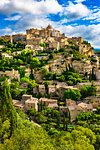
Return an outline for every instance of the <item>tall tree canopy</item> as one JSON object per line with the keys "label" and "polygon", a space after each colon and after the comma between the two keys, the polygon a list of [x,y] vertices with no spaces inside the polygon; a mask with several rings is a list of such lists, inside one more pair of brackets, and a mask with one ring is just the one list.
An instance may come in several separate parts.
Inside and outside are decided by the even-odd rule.
{"label": "tall tree canopy", "polygon": [[11,127],[11,132],[16,128],[17,124],[17,114],[12,102],[12,98],[10,92],[10,87],[8,83],[7,82],[5,83],[1,86],[1,90],[0,94],[1,98],[0,111],[0,117],[2,118],[2,122],[6,121],[8,119],[10,123]]}

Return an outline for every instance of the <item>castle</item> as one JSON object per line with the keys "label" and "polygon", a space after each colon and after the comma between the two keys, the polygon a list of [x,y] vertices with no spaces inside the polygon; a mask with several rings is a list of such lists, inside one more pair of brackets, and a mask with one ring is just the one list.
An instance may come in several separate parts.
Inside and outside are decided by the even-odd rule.
{"label": "castle", "polygon": [[94,55],[94,49],[90,46],[92,45],[84,44],[84,39],[81,37],[74,37],[70,38],[66,37],[64,33],[62,35],[59,30],[57,30],[53,29],[51,25],[48,25],[47,28],[37,29],[31,28],[33,29],[26,30],[26,34],[17,34],[10,36],[11,35],[0,36],[0,38],[4,38],[6,40],[10,40],[12,42],[16,43],[21,42],[26,45],[25,49],[28,49],[33,50],[34,55],[35,54],[37,54],[35,53],[39,51],[44,49],[42,48],[44,47],[40,46],[40,43],[45,43],[46,45],[46,50],[48,49],[52,51],[56,50],[60,50],[59,49],[66,46],[67,45],[74,46],[78,46],[79,50],[80,53],[86,55],[86,56],[90,56]]}
{"label": "castle", "polygon": [[68,38],[64,35],[66,34],[61,34],[60,31],[53,29],[51,25],[47,25],[49,26],[46,28],[40,29],[42,30],[35,29],[31,29],[26,31],[27,33],[26,37],[27,41],[26,49],[42,50],[42,47],[38,45],[40,44],[38,43],[44,42],[50,50],[52,50],[57,49],[57,50],[61,48],[62,47],[63,47],[68,44],[67,40]]}

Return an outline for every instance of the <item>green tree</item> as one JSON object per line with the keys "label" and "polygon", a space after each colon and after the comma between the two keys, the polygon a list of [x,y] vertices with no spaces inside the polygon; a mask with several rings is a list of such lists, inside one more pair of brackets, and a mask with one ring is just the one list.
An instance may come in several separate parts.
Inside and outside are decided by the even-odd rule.
{"label": "green tree", "polygon": [[44,48],[46,47],[46,44],[42,42],[38,45]]}
{"label": "green tree", "polygon": [[39,66],[40,64],[40,62],[38,58],[33,58],[30,63],[32,69],[33,69]]}
{"label": "green tree", "polygon": [[14,131],[17,126],[17,116],[16,111],[14,107],[12,102],[12,98],[10,92],[10,87],[8,83],[6,81],[6,83],[2,85],[1,90],[1,98],[0,111],[0,115],[2,118],[2,120],[3,122],[7,120],[8,119],[10,123],[11,127],[11,134],[13,130]]}
{"label": "green tree", "polygon": [[79,89],[75,90],[71,89],[69,89],[65,91],[63,97],[64,99],[69,98],[67,99],[77,100],[81,97],[80,90]]}

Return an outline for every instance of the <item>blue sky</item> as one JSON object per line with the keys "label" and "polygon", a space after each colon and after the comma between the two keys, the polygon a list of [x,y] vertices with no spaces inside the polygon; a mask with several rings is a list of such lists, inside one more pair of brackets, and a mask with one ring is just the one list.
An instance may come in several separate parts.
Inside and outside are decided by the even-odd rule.
{"label": "blue sky", "polygon": [[8,34],[25,33],[26,29],[33,28],[38,28],[45,27],[49,24],[50,24],[55,28],[61,31],[61,33],[65,33],[67,37],[77,37],[81,36],[86,40],[87,40],[91,43],[94,48],[100,48],[100,1],[98,0],[0,0],[0,35]]}

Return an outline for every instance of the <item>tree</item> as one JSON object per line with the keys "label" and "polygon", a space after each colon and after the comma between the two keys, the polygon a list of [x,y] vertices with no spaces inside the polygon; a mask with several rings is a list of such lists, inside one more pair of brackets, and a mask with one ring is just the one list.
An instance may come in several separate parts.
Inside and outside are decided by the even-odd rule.
{"label": "tree", "polygon": [[82,86],[80,93],[81,91],[82,98],[84,98],[90,96],[96,96],[97,92],[97,89],[95,85],[93,83],[90,87],[89,85]]}
{"label": "tree", "polygon": [[17,43],[16,48],[19,48],[24,49],[25,48],[25,44],[21,43],[23,42],[18,42],[18,45]]}
{"label": "tree", "polygon": [[39,66],[40,64],[40,62],[38,58],[33,58],[30,63],[32,69],[33,69]]}
{"label": "tree", "polygon": [[63,114],[63,129],[65,130],[66,121],[64,112]]}
{"label": "tree", "polygon": [[21,78],[23,78],[25,75],[25,68],[21,68],[23,69],[19,69],[20,77]]}
{"label": "tree", "polygon": [[68,121],[66,119],[66,129],[65,129],[67,132],[68,128]]}
{"label": "tree", "polygon": [[43,48],[47,47],[46,46],[46,44],[42,42],[38,45],[41,46]]}
{"label": "tree", "polygon": [[92,73],[91,77],[92,75],[92,80],[96,80],[96,77],[94,73],[94,66],[92,69]]}
{"label": "tree", "polygon": [[54,54],[51,53],[49,56],[49,59],[53,59],[54,55]]}
{"label": "tree", "polygon": [[60,113],[58,113],[57,116],[57,125],[59,128],[61,120],[60,119]]}
{"label": "tree", "polygon": [[69,98],[67,99],[77,100],[81,97],[80,90],[78,89],[75,90],[71,89],[67,89],[69,90],[65,90],[63,97],[64,99]]}
{"label": "tree", "polygon": [[6,82],[2,85],[1,90],[1,100],[0,111],[0,115],[2,118],[2,120],[3,122],[7,120],[8,119],[10,123],[11,129],[10,127],[11,130],[11,134],[13,130],[14,131],[17,126],[17,116],[16,111],[13,105],[12,101],[12,97],[11,97],[9,84]]}
{"label": "tree", "polygon": [[59,52],[64,52],[65,50],[65,48],[61,47],[63,48],[60,48]]}

